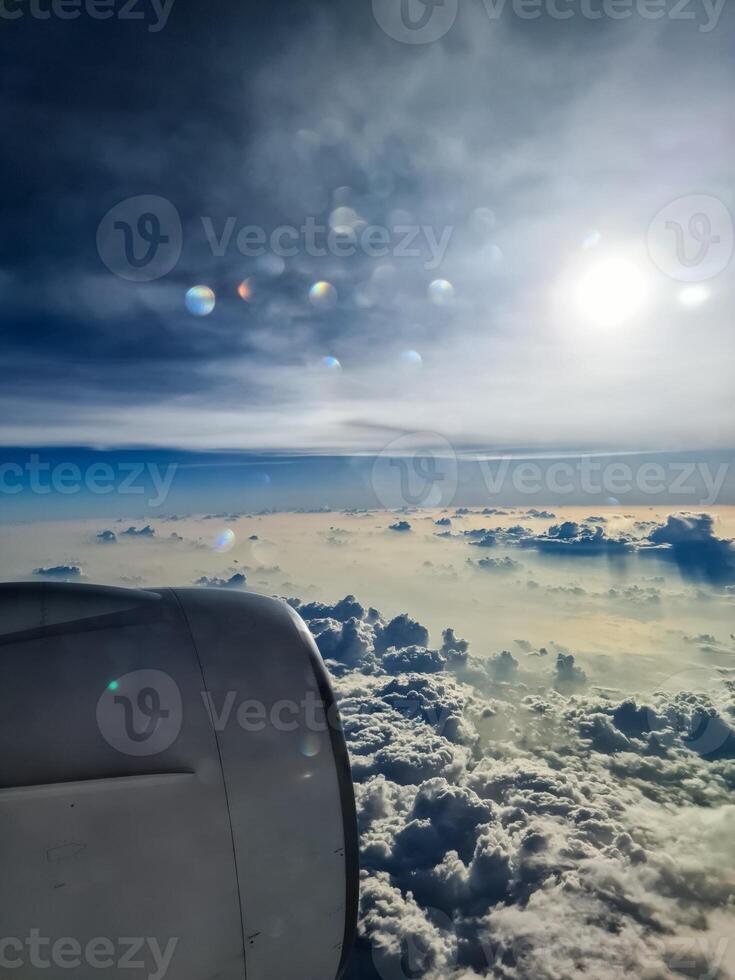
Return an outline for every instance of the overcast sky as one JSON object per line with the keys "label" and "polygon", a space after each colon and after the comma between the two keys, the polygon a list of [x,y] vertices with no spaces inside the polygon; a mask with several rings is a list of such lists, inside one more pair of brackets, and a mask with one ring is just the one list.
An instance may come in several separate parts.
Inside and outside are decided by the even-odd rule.
{"label": "overcast sky", "polygon": [[[589,19],[577,11],[569,20],[522,20],[508,7],[495,21],[481,2],[462,2],[454,25],[435,43],[404,44],[381,30],[370,4],[220,3],[212,11],[178,0],[160,31],[148,6],[145,21],[35,20],[28,16],[5,24],[3,133],[16,172],[5,182],[6,234],[0,253],[3,308],[1,442],[7,445],[147,445],[198,448],[380,450],[399,431],[432,430],[463,446],[622,449],[730,448],[733,444],[731,227],[733,146],[733,11],[690,2],[691,20]],[[120,276],[124,223],[136,231],[136,202],[102,220],[120,202],[142,194],[171,201],[146,208],[180,257],[160,278],[137,282]],[[214,289],[217,305],[207,317],[188,312],[185,291],[199,283]],[[241,254],[245,226],[262,228],[262,256]],[[288,253],[274,256],[272,232],[285,224]],[[341,237],[307,231],[331,222]],[[682,228],[684,253],[676,253],[676,232],[667,219]],[[310,299],[309,288],[320,280],[332,285]],[[241,300],[236,287],[247,277],[251,295]]]}

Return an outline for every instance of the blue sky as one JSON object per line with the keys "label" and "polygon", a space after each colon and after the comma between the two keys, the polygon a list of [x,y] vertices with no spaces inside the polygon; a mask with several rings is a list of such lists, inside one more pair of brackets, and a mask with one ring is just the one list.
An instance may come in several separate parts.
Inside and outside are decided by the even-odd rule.
{"label": "blue sky", "polygon": [[[658,255],[650,224],[670,203],[702,195],[732,211],[732,7],[707,32],[698,20],[520,19],[509,9],[496,21],[478,4],[463,4],[452,30],[432,45],[403,45],[381,31],[368,4],[222,4],[212,16],[181,1],[158,33],[137,22],[13,20],[13,46],[4,58],[6,150],[22,163],[6,186],[8,236],[0,254],[4,317],[0,444],[346,453],[379,452],[402,432],[435,431],[458,447],[669,451],[732,448],[732,278],[718,260],[694,295]],[[122,278],[98,231],[110,209],[141,195],[169,201],[180,221],[181,255],[169,271],[149,283]],[[213,288],[217,304],[208,316],[191,315],[183,299],[196,283]],[[311,302],[308,290],[319,280],[332,283],[334,303]],[[284,226],[297,232],[280,239],[289,255],[274,255],[273,233]],[[35,61],[46,65],[43,83],[27,67]],[[328,228],[347,235],[323,249]],[[360,238],[353,254],[342,254],[351,234]],[[247,278],[251,294],[243,301],[236,289]],[[379,229],[366,246],[365,228]],[[307,227],[326,229],[310,239]]]}

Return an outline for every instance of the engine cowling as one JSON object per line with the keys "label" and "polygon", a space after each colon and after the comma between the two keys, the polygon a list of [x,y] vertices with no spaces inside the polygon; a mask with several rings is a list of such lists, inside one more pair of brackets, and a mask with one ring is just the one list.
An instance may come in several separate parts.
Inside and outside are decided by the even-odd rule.
{"label": "engine cowling", "polygon": [[[210,589],[134,590],[81,585],[33,583],[0,586],[0,833],[3,845],[0,903],[3,909],[4,958],[23,977],[35,975],[30,953],[49,962],[38,977],[98,978],[102,962],[135,976],[192,980],[329,980],[340,975],[354,938],[358,895],[358,862],[355,806],[348,757],[327,672],[305,624],[286,603],[249,593]],[[145,966],[121,970],[121,956]],[[135,953],[122,940],[144,941]]]}

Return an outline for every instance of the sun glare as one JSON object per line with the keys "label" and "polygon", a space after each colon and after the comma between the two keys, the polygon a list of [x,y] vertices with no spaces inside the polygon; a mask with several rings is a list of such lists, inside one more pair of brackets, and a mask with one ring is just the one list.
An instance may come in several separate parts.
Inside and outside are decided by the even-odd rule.
{"label": "sun glare", "polygon": [[589,265],[581,274],[574,288],[574,302],[578,313],[586,321],[600,327],[610,327],[622,324],[630,320],[642,311],[648,298],[648,286],[645,275],[632,261],[618,258],[607,258]]}

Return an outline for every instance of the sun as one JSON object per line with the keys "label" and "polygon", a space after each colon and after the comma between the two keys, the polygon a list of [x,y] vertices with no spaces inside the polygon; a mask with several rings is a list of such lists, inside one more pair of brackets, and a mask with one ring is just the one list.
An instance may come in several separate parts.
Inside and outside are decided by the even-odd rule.
{"label": "sun", "polygon": [[573,287],[574,304],[579,315],[587,322],[600,327],[612,327],[620,325],[632,319],[642,311],[648,299],[649,291],[647,279],[641,269],[633,262],[623,258],[612,257],[599,260],[582,270],[576,283]]}

